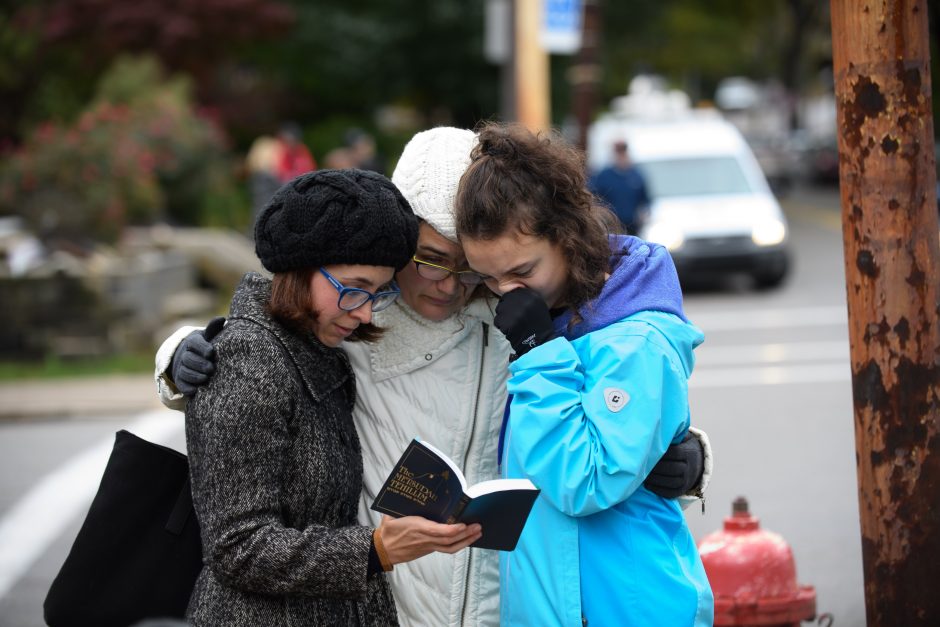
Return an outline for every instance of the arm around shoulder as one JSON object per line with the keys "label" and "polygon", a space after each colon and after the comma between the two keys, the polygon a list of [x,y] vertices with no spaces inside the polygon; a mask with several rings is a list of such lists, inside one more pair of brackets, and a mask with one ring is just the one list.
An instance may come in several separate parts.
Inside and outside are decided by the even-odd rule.
{"label": "arm around shoulder", "polygon": [[175,352],[184,338],[194,331],[199,331],[203,327],[183,326],[176,331],[165,340],[158,349],[155,359],[155,371],[154,375],[158,396],[163,404],[170,409],[182,411],[186,408],[187,397],[177,390],[170,376],[170,369]]}
{"label": "arm around shoulder", "polygon": [[703,470],[701,478],[697,484],[686,494],[679,497],[679,501],[682,508],[686,509],[691,505],[697,502],[702,502],[703,512],[704,508],[705,492],[710,482],[713,470],[713,452],[710,445],[710,441],[705,431],[690,426],[689,431],[690,435],[697,439],[703,451]]}

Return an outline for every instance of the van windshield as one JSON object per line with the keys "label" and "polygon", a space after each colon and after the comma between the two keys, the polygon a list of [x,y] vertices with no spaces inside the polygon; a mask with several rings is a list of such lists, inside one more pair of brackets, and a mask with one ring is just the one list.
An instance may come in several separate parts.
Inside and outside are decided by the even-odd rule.
{"label": "van windshield", "polygon": [[735,158],[730,157],[709,157],[650,161],[637,164],[645,177],[650,196],[654,198],[722,194],[744,194],[751,193],[752,189]]}

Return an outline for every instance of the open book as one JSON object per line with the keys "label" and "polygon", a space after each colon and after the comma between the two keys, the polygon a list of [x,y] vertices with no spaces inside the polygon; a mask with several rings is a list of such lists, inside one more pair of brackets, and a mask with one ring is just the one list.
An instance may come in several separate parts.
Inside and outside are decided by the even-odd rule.
{"label": "open book", "polygon": [[374,510],[396,517],[416,515],[441,523],[481,523],[483,536],[471,546],[482,548],[510,551],[514,549],[539,491],[529,479],[495,479],[468,486],[462,472],[450,458],[430,445],[415,439],[410,443],[390,474],[371,507]]}

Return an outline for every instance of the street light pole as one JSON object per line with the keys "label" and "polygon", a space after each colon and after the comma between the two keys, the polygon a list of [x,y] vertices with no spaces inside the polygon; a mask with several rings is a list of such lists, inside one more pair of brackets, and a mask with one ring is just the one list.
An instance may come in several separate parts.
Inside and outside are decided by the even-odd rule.
{"label": "street light pole", "polygon": [[927,9],[924,0],[830,0],[839,141],[842,217],[853,387],[858,481],[867,620],[872,627],[903,625],[940,625],[940,505],[940,246],[938,228]]}
{"label": "street light pole", "polygon": [[517,120],[534,132],[546,130],[551,126],[550,101],[550,74],[549,57],[539,41],[540,26],[542,22],[542,0],[514,0],[514,20],[515,42],[514,52],[515,101]]}

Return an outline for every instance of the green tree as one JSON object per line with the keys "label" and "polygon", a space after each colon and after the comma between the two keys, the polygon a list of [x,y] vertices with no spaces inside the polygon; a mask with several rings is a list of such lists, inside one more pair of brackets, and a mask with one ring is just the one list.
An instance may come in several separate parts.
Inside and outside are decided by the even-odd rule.
{"label": "green tree", "polygon": [[18,150],[0,167],[0,212],[21,216],[43,237],[114,241],[126,224],[147,224],[167,218],[190,224],[211,221],[210,211],[224,198],[231,216],[229,225],[242,227],[247,210],[235,192],[228,147],[222,132],[212,120],[195,113],[188,79],[180,76],[165,78],[157,61],[150,57],[120,58],[100,80],[95,97],[73,123],[48,122],[37,127]]}
{"label": "green tree", "polygon": [[[298,120],[317,143],[340,142],[341,130],[351,124],[370,127],[378,109],[389,104],[415,108],[424,124],[450,123],[469,127],[499,110],[499,68],[484,61],[482,50],[484,0],[363,0],[347,3],[318,0],[69,0],[14,1],[0,25],[0,136],[17,138],[43,120],[67,122],[86,106],[97,78],[119,53],[151,51],[168,69],[193,76],[197,102],[212,109],[242,150],[260,133],[271,133],[285,119]],[[828,14],[824,5],[812,0],[769,0],[743,3],[736,0],[636,0],[629,2],[601,2],[603,15],[601,103],[625,92],[629,79],[641,70],[661,73],[697,98],[710,98],[718,81],[725,76],[777,77],[797,92],[828,56]],[[554,56],[552,88],[556,123],[564,119],[570,97],[565,72],[573,60]],[[312,145],[319,156],[334,146]],[[397,153],[398,145],[385,144],[386,152]]]}
{"label": "green tree", "polygon": [[606,99],[624,93],[628,79],[640,71],[650,71],[664,75],[697,99],[710,99],[719,80],[727,76],[742,75],[757,79],[779,78],[790,91],[798,94],[811,76],[809,71],[830,60],[828,10],[813,0],[769,0],[761,2],[741,2],[734,0],[716,0],[706,3],[689,0],[640,0],[628,3],[608,2],[603,3],[603,62],[606,72],[602,91]]}
{"label": "green tree", "polygon": [[290,33],[278,42],[265,42],[254,47],[247,60],[278,82],[280,91],[293,95],[283,110],[284,116],[313,121],[341,115],[371,118],[378,107],[391,103],[413,106],[429,120],[469,125],[492,114],[497,104],[498,68],[487,63],[482,56],[483,3],[454,0],[377,0],[346,3],[295,0],[293,8],[297,20]]}
{"label": "green tree", "polygon": [[11,0],[0,12],[0,106],[0,139],[19,140],[32,126],[50,120],[67,122],[78,114],[93,95],[95,82],[121,54],[154,54],[167,69],[193,76],[202,102],[212,102],[211,91],[219,67],[227,67],[226,62],[238,56],[247,44],[283,33],[294,19],[290,7],[282,2],[269,0],[135,0],[128,2],[122,0]]}

